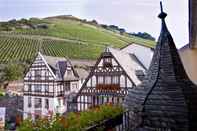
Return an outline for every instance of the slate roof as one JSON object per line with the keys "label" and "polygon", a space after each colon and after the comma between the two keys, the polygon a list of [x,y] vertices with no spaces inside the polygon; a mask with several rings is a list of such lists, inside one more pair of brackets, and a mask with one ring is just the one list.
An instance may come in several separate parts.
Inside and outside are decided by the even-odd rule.
{"label": "slate roof", "polygon": [[108,47],[109,53],[110,51],[112,55],[113,55],[120,65],[124,70],[130,78],[131,78],[135,85],[137,85],[141,83],[141,81],[136,75],[136,71],[138,70],[142,70],[144,73],[146,69],[139,63],[140,62],[136,60],[136,58],[131,56],[131,54],[124,52],[123,52],[120,50],[114,48]]}
{"label": "slate roof", "polygon": [[139,60],[135,54],[130,54],[129,54],[131,58],[132,56],[132,59],[136,61],[139,65],[145,69],[147,69],[143,63]]}
{"label": "slate roof", "polygon": [[46,61],[52,68],[56,69],[58,67],[56,66],[58,62],[62,61],[63,62],[67,62],[67,59],[63,57],[56,57],[50,56],[42,55]]}
{"label": "slate roof", "polygon": [[80,79],[86,79],[88,76],[90,72],[90,71],[87,70],[82,68],[75,68],[75,69],[78,74]]}
{"label": "slate roof", "polygon": [[197,129],[197,87],[191,82],[186,73],[178,53],[172,37],[168,30],[164,19],[168,15],[163,12],[162,5],[161,7],[162,12],[159,16],[162,21],[162,27],[159,39],[157,43],[153,58],[149,69],[145,79],[140,85],[132,89],[129,89],[129,92],[125,99],[124,105],[130,112],[130,116],[131,129],[151,130],[155,131],[160,129],[164,130],[179,131],[193,131]]}
{"label": "slate roof", "polygon": [[[78,80],[78,76],[76,72],[74,70],[70,62],[66,58],[62,57],[56,57],[43,55],[41,54],[51,69],[56,76],[58,80],[63,80],[67,81]],[[70,74],[72,75],[66,75],[65,77],[65,73],[68,67],[70,67],[73,71],[74,75]]]}

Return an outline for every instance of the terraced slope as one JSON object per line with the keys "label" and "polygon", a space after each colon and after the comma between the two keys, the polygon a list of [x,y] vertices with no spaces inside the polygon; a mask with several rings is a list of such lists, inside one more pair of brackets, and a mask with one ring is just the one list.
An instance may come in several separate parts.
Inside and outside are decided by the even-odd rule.
{"label": "terraced slope", "polygon": [[152,41],[143,39],[136,37],[130,37],[118,34],[104,29],[100,27],[73,20],[68,20],[53,18],[45,19],[41,21],[47,23],[48,27],[47,29],[17,29],[11,32],[0,32],[0,62],[19,61],[28,61],[33,59],[38,51],[41,51],[43,54],[55,56],[63,56],[71,58],[84,59],[96,59],[102,50],[108,45],[115,47],[120,47],[124,46],[129,43],[133,43],[133,42],[146,45],[152,47],[156,44]]}

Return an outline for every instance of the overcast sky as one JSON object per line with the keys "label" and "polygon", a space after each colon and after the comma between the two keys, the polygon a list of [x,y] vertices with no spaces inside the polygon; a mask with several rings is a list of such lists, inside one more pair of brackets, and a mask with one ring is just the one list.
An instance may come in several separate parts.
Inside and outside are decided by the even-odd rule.
{"label": "overcast sky", "polygon": [[[58,15],[71,15],[79,17],[85,19],[96,19],[99,23],[110,24],[114,24],[124,28],[129,32],[147,32],[157,38],[159,34],[160,30],[160,20],[156,17],[160,11],[159,6],[159,0],[0,0],[0,20],[7,20],[15,18],[17,19],[21,18],[38,17],[42,17]],[[164,8],[165,12],[167,12],[168,16],[166,20],[168,27],[171,32],[173,36],[177,46],[180,47],[188,43],[188,0],[163,0]]]}

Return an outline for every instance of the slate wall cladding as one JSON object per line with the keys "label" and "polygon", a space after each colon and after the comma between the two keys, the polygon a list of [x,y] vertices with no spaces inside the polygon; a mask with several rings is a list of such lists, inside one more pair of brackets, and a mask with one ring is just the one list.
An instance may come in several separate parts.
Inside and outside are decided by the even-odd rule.
{"label": "slate wall cladding", "polygon": [[167,14],[163,12],[162,5],[161,7],[161,13],[159,16],[162,22],[162,27],[160,35],[150,67],[146,76],[142,84],[138,86],[133,89],[130,89],[128,94],[125,99],[124,106],[132,112],[130,116],[131,120],[131,129],[161,130],[182,131],[193,131],[197,129],[197,88],[189,79],[185,71],[179,56],[175,45],[172,36],[168,30],[165,22],[165,18]]}

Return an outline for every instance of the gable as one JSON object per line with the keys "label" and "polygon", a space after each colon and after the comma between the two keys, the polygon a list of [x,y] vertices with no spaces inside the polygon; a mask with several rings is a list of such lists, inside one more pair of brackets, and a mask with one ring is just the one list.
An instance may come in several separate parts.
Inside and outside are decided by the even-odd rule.
{"label": "gable", "polygon": [[[135,85],[134,84],[132,80],[125,71],[114,57],[110,52],[103,52],[100,57],[97,61],[95,65],[92,69],[89,75],[86,79],[79,92],[78,95],[81,93],[86,93],[88,89],[89,90],[102,90],[98,88],[99,85],[103,85],[101,86],[106,88],[104,90],[108,88],[111,90],[119,90],[119,91],[123,90],[123,93],[127,88],[131,88]],[[105,67],[105,59],[111,59],[111,63],[110,67]],[[108,87],[105,85],[113,85],[113,88],[109,86]],[[102,93],[101,91],[100,93]],[[117,86],[118,85],[120,86]]]}
{"label": "gable", "polygon": [[43,58],[41,54],[38,54],[34,61],[30,67],[24,78],[24,80],[27,80],[31,78],[32,80],[32,78],[35,79],[35,76],[38,71],[40,75],[42,77],[49,77],[50,80],[54,80],[56,78],[55,75],[49,66]]}

